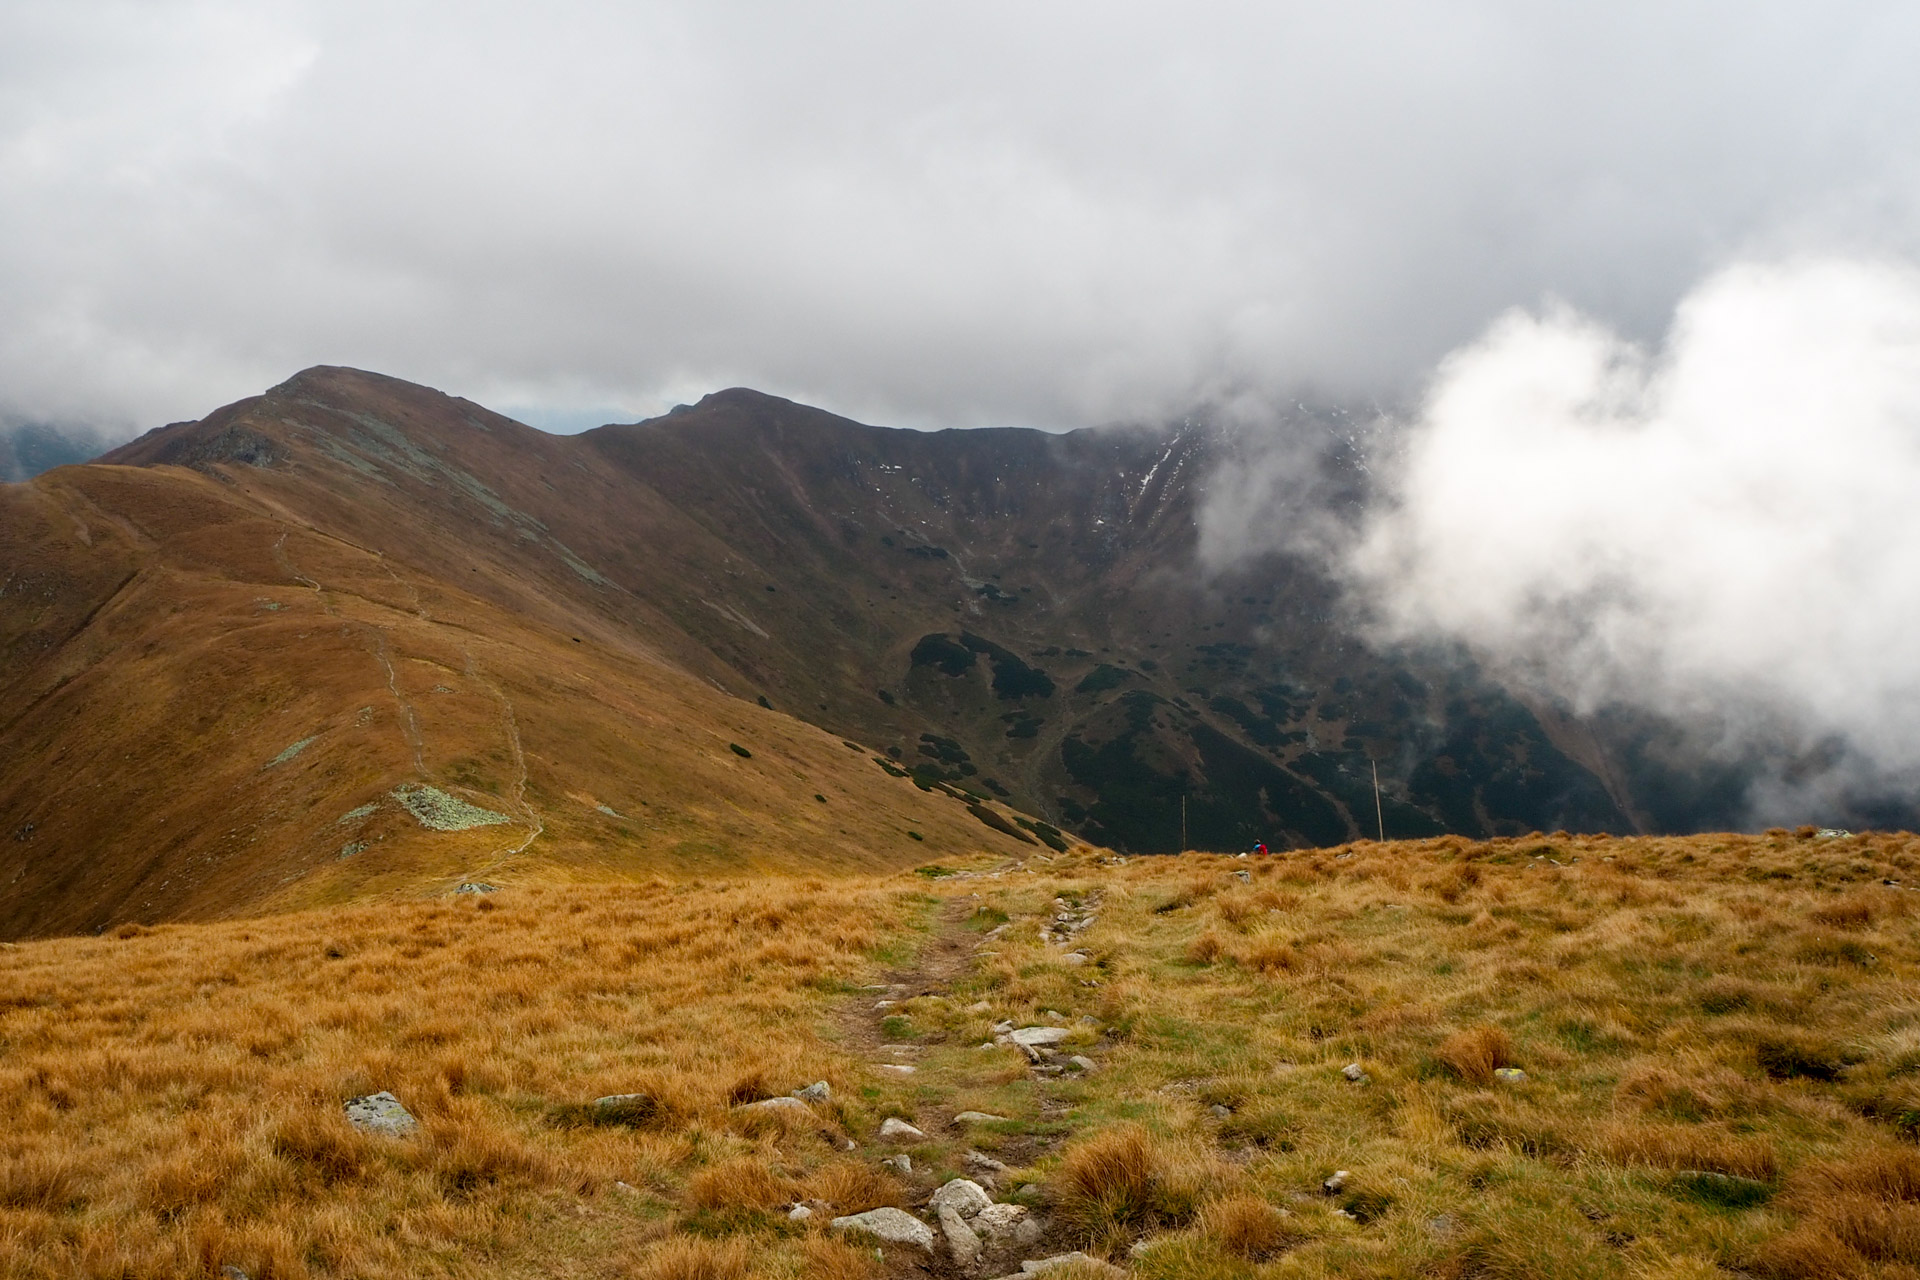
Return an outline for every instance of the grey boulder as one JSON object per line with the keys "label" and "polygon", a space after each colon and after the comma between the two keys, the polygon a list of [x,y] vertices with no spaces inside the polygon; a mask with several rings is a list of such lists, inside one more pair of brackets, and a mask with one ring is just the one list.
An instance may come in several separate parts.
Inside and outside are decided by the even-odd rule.
{"label": "grey boulder", "polygon": [[832,1229],[861,1231],[887,1243],[913,1245],[931,1252],[935,1244],[935,1234],[927,1224],[898,1208],[886,1207],[832,1219]]}
{"label": "grey boulder", "polygon": [[377,1093],[351,1099],[344,1104],[345,1114],[350,1123],[362,1131],[397,1136],[413,1133],[418,1127],[417,1120],[394,1095],[384,1090]]}

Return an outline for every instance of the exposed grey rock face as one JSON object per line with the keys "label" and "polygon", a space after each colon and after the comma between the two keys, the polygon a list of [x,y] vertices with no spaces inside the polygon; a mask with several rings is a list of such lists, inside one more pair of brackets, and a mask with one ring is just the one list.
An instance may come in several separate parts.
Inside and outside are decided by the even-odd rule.
{"label": "exposed grey rock face", "polygon": [[377,1093],[351,1099],[344,1104],[345,1114],[350,1123],[362,1131],[402,1137],[413,1132],[418,1128],[418,1121],[391,1092],[382,1091]]}
{"label": "exposed grey rock face", "polygon": [[1016,1029],[1007,1033],[1010,1040],[1019,1045],[1030,1048],[1055,1045],[1065,1040],[1070,1033],[1070,1029],[1061,1027],[1031,1026]]}
{"label": "exposed grey rock face", "polygon": [[887,1207],[832,1219],[832,1229],[862,1231],[888,1243],[913,1245],[931,1252],[936,1242],[935,1233],[927,1224],[898,1208]]}
{"label": "exposed grey rock face", "polygon": [[830,1086],[827,1081],[818,1081],[793,1092],[794,1097],[808,1103],[823,1103],[831,1100],[832,1094]]}
{"label": "exposed grey rock face", "polygon": [[891,1168],[903,1175],[909,1175],[912,1171],[911,1157],[905,1153],[883,1158],[881,1164]]}

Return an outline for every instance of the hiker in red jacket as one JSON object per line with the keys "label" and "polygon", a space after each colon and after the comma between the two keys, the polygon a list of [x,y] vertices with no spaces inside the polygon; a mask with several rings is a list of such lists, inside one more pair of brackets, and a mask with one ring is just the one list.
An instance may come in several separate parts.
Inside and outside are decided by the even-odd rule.
{"label": "hiker in red jacket", "polygon": [[1264,842],[1260,842],[1255,845],[1254,853],[1259,856],[1269,856],[1269,851],[1268,847]]}

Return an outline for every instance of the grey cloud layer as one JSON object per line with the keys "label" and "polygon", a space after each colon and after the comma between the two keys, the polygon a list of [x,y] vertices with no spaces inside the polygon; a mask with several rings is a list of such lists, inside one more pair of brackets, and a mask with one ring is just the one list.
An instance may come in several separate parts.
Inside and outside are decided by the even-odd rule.
{"label": "grey cloud layer", "polygon": [[[1380,641],[1462,643],[1505,678],[1586,710],[1624,703],[1689,727],[1699,750],[1764,762],[1750,799],[1758,822],[1843,814],[1882,795],[1911,796],[1920,768],[1920,496],[1920,272],[1895,260],[1824,256],[1741,263],[1717,272],[1684,298],[1662,343],[1644,347],[1565,307],[1509,313],[1443,362],[1419,410],[1403,428],[1367,434],[1378,495],[1354,522],[1294,523],[1268,532],[1335,565]],[[1281,507],[1313,469],[1282,448],[1221,490],[1208,518],[1208,551],[1218,561],[1260,544],[1243,511]]]}
{"label": "grey cloud layer", "polygon": [[638,413],[739,381],[889,422],[1065,426],[1312,386],[1332,395],[1400,395],[1505,307],[1555,295],[1646,338],[1693,280],[1737,250],[1813,239],[1901,247],[1915,188],[1907,143],[1920,133],[1920,16],[1901,4],[1421,4],[1152,6],[1102,3],[964,5],[90,3],[15,0],[0,23],[0,414],[140,426],[198,413],[316,361],[358,363],[540,414],[596,405]]}

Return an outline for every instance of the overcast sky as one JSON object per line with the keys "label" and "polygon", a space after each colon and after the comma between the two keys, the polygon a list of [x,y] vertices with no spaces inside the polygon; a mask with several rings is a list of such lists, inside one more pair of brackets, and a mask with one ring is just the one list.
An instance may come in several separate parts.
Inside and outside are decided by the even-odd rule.
{"label": "overcast sky", "polygon": [[1289,396],[1400,397],[1508,308],[1558,298],[1631,340],[1657,341],[1680,297],[1730,260],[1809,249],[1912,254],[1920,107],[1920,7],[1910,3],[1539,3],[1018,3],[594,4],[0,0],[0,415],[90,422],[120,433],[202,413],[314,363],[348,363],[430,383],[558,428],[650,414],[723,385],[748,384],[890,424],[1066,426],[1179,412],[1199,401]]}

